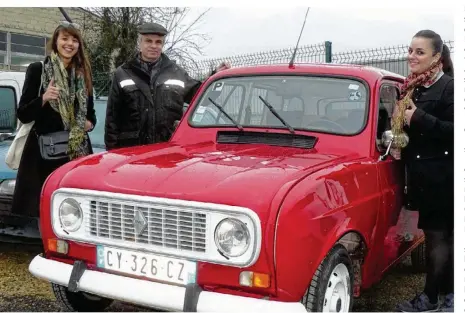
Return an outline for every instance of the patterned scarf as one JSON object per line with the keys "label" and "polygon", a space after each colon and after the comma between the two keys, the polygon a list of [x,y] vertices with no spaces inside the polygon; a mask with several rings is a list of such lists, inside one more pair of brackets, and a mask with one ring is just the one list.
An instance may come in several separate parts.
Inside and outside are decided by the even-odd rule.
{"label": "patterned scarf", "polygon": [[[60,114],[64,125],[65,130],[69,131],[68,154],[71,160],[81,156],[89,155],[89,152],[85,127],[87,111],[87,94],[83,75],[77,74],[73,66],[68,77],[68,72],[60,58],[56,53],[52,52],[50,58],[44,63],[43,88],[46,89],[53,77],[56,86],[59,90],[59,96],[57,100],[50,100],[49,103],[54,110]],[[77,106],[74,105],[77,101]]]}
{"label": "patterned scarf", "polygon": [[394,137],[394,143],[403,148],[407,146],[407,142],[403,136],[400,136],[404,133],[405,117],[405,111],[411,99],[413,92],[416,87],[424,85],[431,85],[435,80],[437,76],[441,73],[442,69],[442,63],[443,62],[439,61],[434,63],[425,71],[419,74],[410,73],[408,77],[405,79],[404,83],[401,88],[401,92],[400,99],[396,104],[396,111],[393,117],[392,130]]}

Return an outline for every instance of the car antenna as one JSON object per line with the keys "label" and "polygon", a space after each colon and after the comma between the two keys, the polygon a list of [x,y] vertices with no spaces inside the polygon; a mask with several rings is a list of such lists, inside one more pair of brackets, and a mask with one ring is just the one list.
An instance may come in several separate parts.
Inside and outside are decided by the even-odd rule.
{"label": "car antenna", "polygon": [[305,17],[300,34],[295,48],[291,59],[289,64],[289,68],[292,68],[294,64],[294,62],[296,55],[298,47],[301,37],[302,33],[304,29],[307,17],[310,7],[308,7],[307,10]]}
{"label": "car antenna", "polygon": [[59,7],[59,9],[62,14],[66,20],[70,23],[72,23],[72,20],[71,19],[65,10],[61,7]]}

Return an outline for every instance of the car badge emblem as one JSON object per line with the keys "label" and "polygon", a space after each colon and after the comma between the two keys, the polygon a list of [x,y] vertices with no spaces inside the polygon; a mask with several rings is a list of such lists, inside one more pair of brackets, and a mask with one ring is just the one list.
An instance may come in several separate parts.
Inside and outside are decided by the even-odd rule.
{"label": "car badge emblem", "polygon": [[136,234],[136,235],[140,236],[147,226],[147,221],[143,214],[140,210],[136,210],[134,218],[134,226]]}

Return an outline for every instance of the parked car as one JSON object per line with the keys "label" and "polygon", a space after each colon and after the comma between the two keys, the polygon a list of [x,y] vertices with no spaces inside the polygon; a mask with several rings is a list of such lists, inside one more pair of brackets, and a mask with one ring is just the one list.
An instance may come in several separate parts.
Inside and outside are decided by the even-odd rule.
{"label": "parked car", "polygon": [[[32,242],[41,243],[40,235],[37,223],[37,219],[11,213],[11,208],[16,179],[17,171],[9,168],[5,162],[5,157],[17,131],[16,109],[18,105],[21,95],[25,77],[25,72],[0,72],[0,241],[17,242]],[[95,99],[95,106],[97,117],[99,122],[90,134],[94,152],[99,152],[104,151],[104,143],[103,139],[105,115],[106,109],[106,98]]]}
{"label": "parked car", "polygon": [[[416,226],[416,213],[403,210],[404,173],[399,161],[390,156],[391,140],[390,119],[403,77],[377,68],[349,65],[316,65],[278,65],[228,69],[210,77],[202,86],[169,142],[108,151],[68,163],[50,176],[44,186],[41,202],[41,226],[45,251],[32,260],[29,269],[34,276],[51,282],[58,301],[68,309],[80,311],[98,311],[107,308],[114,299],[147,307],[178,311],[341,311],[348,312],[359,292],[379,281],[385,272],[410,252],[422,246],[423,234]],[[177,84],[160,92],[178,94]]]}

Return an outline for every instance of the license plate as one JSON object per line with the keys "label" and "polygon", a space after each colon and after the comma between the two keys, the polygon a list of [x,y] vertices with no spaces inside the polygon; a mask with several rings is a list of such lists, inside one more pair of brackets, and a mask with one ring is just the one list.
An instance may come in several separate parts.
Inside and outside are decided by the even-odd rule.
{"label": "license plate", "polygon": [[162,256],[103,246],[98,245],[97,248],[97,267],[104,269],[131,275],[141,276],[156,280],[177,284],[185,285],[196,282],[196,271],[197,267],[195,262],[185,260]]}

